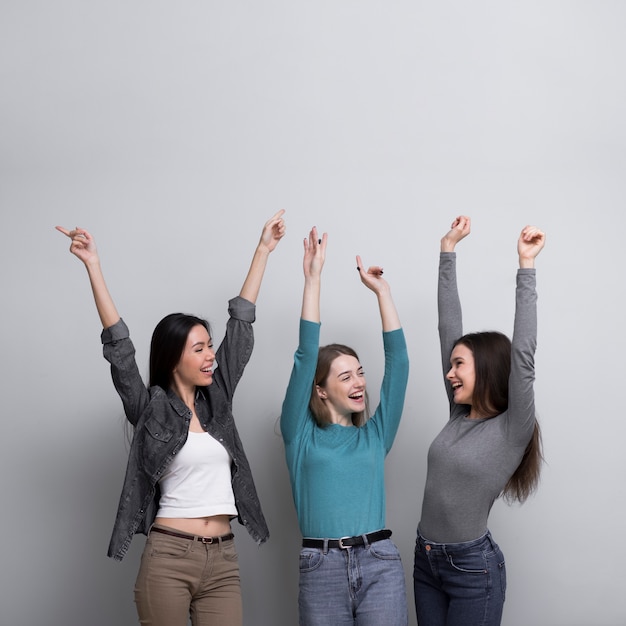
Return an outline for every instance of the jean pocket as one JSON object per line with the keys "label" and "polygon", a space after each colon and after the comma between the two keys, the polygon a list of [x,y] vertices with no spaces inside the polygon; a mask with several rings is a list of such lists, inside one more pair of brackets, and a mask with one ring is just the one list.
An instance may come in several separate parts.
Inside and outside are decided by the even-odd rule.
{"label": "jean pocket", "polygon": [[451,566],[456,570],[463,573],[474,574],[487,574],[488,569],[484,554],[481,552],[470,552],[455,555],[453,554],[448,555],[448,560]]}
{"label": "jean pocket", "polygon": [[400,560],[400,555],[397,546],[389,539],[370,544],[370,552],[374,557],[385,560]]}
{"label": "jean pocket", "polygon": [[300,573],[310,572],[316,570],[321,564],[324,558],[320,550],[310,549],[302,549],[299,556],[299,569]]}
{"label": "jean pocket", "polygon": [[157,536],[151,535],[148,540],[150,543],[150,553],[153,558],[182,558],[186,556],[190,550],[191,544],[191,540],[181,539],[159,535]]}
{"label": "jean pocket", "polygon": [[500,576],[500,581],[502,592],[503,599],[505,598],[506,594],[507,583],[506,574],[506,568],[505,561],[502,559],[498,564],[498,569]]}
{"label": "jean pocket", "polygon": [[223,558],[228,561],[233,562],[238,562],[238,554],[236,549],[235,542],[232,540],[222,544],[220,548]]}

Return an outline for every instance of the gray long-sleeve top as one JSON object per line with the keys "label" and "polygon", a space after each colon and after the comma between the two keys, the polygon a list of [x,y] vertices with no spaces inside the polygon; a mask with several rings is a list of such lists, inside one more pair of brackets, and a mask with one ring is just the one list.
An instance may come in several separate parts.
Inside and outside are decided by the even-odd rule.
{"label": "gray long-sleeve top", "polygon": [[535,419],[534,390],[534,359],[537,331],[535,269],[519,269],[517,273],[516,304],[509,384],[509,402],[507,411],[493,418],[469,419],[467,405],[454,404],[451,383],[444,378],[450,367],[450,357],[454,342],[462,336],[462,315],[456,280],[456,253],[441,253],[440,257],[438,295],[439,331],[444,380],[450,404],[450,419],[432,443],[428,453],[428,469],[419,531],[427,540],[440,543],[453,543],[471,541],[486,533],[488,516],[493,504],[516,469],[533,434]]}

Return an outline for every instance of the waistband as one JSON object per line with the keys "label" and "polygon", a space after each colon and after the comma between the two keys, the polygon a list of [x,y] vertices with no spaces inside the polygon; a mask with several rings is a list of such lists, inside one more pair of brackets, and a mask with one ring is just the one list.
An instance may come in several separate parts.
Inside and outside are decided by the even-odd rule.
{"label": "waistband", "polygon": [[318,548],[322,549],[329,548],[337,548],[346,549],[355,546],[361,546],[389,538],[392,534],[391,530],[385,529],[366,534],[350,537],[344,537],[337,539],[322,539],[304,538],[301,546],[309,548]]}
{"label": "waistband", "polygon": [[230,533],[222,536],[212,537],[205,537],[177,531],[166,529],[162,527],[153,526],[150,531],[151,533],[155,532],[179,538],[198,541],[205,544],[210,544],[219,543],[234,539],[234,534]]}
{"label": "waistband", "polygon": [[457,553],[465,551],[470,551],[487,542],[496,547],[496,545],[488,529],[482,536],[472,540],[464,542],[457,542],[443,543],[431,541],[422,536],[418,528],[417,537],[417,543],[429,551],[434,550],[446,553]]}

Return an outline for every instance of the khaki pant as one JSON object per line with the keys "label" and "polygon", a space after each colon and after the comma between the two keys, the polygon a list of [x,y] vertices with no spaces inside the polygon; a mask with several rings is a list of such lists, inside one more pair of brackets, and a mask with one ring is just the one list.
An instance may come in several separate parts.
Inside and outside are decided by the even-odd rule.
{"label": "khaki pant", "polygon": [[135,586],[135,601],[139,617],[139,623],[144,626],[187,626],[190,616],[192,626],[241,626],[243,622],[238,558],[233,539],[205,545],[191,534],[187,539],[151,532],[146,542]]}

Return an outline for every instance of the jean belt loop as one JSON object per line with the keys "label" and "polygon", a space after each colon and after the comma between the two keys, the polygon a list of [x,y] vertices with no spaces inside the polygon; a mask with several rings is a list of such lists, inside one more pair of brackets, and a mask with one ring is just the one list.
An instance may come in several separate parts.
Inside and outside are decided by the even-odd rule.
{"label": "jean belt loop", "polygon": [[363,538],[363,545],[365,549],[368,549],[370,544],[369,543],[368,539],[367,534],[364,534],[360,536]]}
{"label": "jean belt loop", "polygon": [[325,555],[327,555],[329,550],[328,545],[328,539],[326,538],[324,538],[323,553]]}
{"label": "jean belt loop", "polygon": [[488,540],[492,550],[494,550],[496,549],[496,545],[489,530],[487,530],[486,535],[485,535]]}

